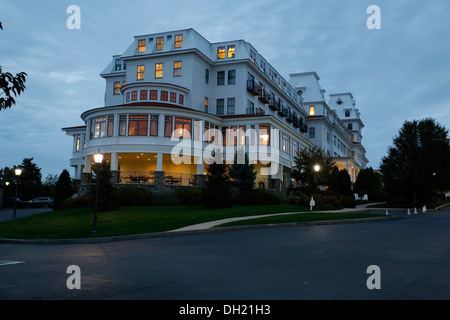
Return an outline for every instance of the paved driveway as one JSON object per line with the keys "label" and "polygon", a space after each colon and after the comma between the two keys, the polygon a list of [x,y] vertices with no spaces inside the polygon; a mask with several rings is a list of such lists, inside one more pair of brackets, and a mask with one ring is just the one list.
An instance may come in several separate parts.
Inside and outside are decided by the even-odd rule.
{"label": "paved driveway", "polygon": [[[25,217],[36,214],[50,211],[54,210],[50,208],[18,208],[20,209],[16,209],[16,219],[21,219],[19,218]],[[4,208],[0,209],[0,222],[12,220],[13,218],[13,208]]]}
{"label": "paved driveway", "polygon": [[[393,220],[353,224],[271,228],[171,236],[147,239],[91,244],[53,245],[0,244],[0,299],[246,299],[282,299],[286,300],[309,299],[450,299],[450,207],[436,212],[399,217]],[[81,271],[81,289],[68,290],[66,283],[69,276],[66,271],[70,265],[78,265]],[[371,274],[367,274],[368,267],[374,265],[380,268],[380,289],[368,289],[366,283]]]}

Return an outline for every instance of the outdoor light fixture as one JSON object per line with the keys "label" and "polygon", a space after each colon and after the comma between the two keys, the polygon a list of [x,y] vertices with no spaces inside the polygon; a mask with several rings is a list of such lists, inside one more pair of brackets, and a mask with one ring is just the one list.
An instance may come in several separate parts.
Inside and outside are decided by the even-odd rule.
{"label": "outdoor light fixture", "polygon": [[99,150],[98,151],[94,156],[94,161],[96,165],[96,186],[95,201],[94,218],[93,225],[93,229],[90,234],[96,234],[97,232],[97,220],[98,200],[99,178],[100,167],[102,163],[103,159],[103,154],[101,154]]}
{"label": "outdoor light fixture", "polygon": [[320,171],[320,165],[316,164],[314,167],[314,169],[316,172]]}
{"label": "outdoor light fixture", "polygon": [[16,177],[15,186],[16,184],[15,193],[14,207],[13,216],[13,220],[15,223],[16,219],[17,206],[18,190],[18,178],[21,174],[22,173],[22,169],[20,168],[16,168],[14,171]]}
{"label": "outdoor light fixture", "polygon": [[103,159],[103,153],[102,155],[99,151],[95,154],[94,155],[94,161],[96,165],[97,163],[97,165],[102,163]]}

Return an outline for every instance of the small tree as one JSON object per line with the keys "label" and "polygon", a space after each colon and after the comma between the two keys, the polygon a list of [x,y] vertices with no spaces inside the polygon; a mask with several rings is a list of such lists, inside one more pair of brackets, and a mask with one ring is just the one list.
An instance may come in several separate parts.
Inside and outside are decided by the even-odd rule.
{"label": "small tree", "polygon": [[115,190],[114,185],[112,181],[112,174],[109,166],[105,163],[100,164],[100,168],[95,170],[97,173],[94,179],[94,183],[91,187],[89,193],[89,197],[92,201],[94,203],[96,195],[96,186],[97,178],[99,183],[98,198],[98,211],[104,211],[111,210],[117,208],[117,203],[115,195]]}
{"label": "small tree", "polygon": [[[329,185],[334,163],[330,157],[324,153],[320,148],[314,147],[309,147],[311,148],[303,149],[294,157],[294,165],[292,171],[292,177],[298,181],[302,181],[302,185],[306,184],[309,192],[313,193],[317,191],[316,189],[318,185]],[[320,168],[318,172],[314,170],[314,165],[319,165]]]}
{"label": "small tree", "polygon": [[64,169],[61,173],[56,184],[54,206],[55,209],[61,209],[63,206],[63,202],[69,198],[73,194],[73,190],[72,183],[69,172],[68,171]]}
{"label": "small tree", "polygon": [[214,155],[215,161],[207,167],[206,181],[203,189],[202,190],[202,202],[204,206],[212,208],[217,208],[230,207],[232,203],[231,185],[228,173],[228,166],[223,160],[223,155],[220,151],[218,154]]}
{"label": "small tree", "polygon": [[[239,189],[241,191],[252,190],[254,187],[257,173],[255,170],[255,165],[249,163],[248,154],[238,150],[235,155],[234,162],[231,167],[229,171],[229,175],[232,180],[232,185]],[[238,163],[238,156],[245,159],[239,159],[242,163]],[[237,154],[240,152],[242,154]]]}

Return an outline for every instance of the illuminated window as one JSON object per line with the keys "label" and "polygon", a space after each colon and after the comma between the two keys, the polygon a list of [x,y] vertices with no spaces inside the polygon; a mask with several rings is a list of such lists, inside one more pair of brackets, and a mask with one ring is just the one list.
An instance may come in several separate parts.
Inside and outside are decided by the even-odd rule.
{"label": "illuminated window", "polygon": [[140,53],[144,53],[146,49],[146,40],[139,40],[138,45],[138,52]]}
{"label": "illuminated window", "polygon": [[156,50],[158,51],[163,50],[164,46],[164,37],[158,37],[156,40]]}
{"label": "illuminated window", "polygon": [[168,91],[161,91],[161,99],[159,100],[164,101],[168,101]]}
{"label": "illuminated window", "polygon": [[309,115],[315,115],[315,107],[314,106],[310,106],[309,109]]}
{"label": "illuminated window", "polygon": [[259,131],[260,145],[270,145],[270,127],[268,126],[259,126]]}
{"label": "illuminated window", "polygon": [[245,139],[246,141],[245,135],[245,131],[246,127],[244,126],[240,126],[239,129],[239,134],[238,132],[239,138],[239,145],[245,145]]}
{"label": "illuminated window", "polygon": [[126,136],[126,129],[127,115],[120,115],[119,118],[119,136]]}
{"label": "illuminated window", "polygon": [[157,100],[157,90],[150,90],[150,100]]}
{"label": "illuminated window", "polygon": [[163,76],[163,64],[161,63],[157,64],[155,64],[155,78],[162,78]]}
{"label": "illuminated window", "polygon": [[132,91],[131,96],[131,101],[137,101],[137,91]]}
{"label": "illuminated window", "polygon": [[99,117],[91,120],[90,133],[90,138],[92,139],[101,138],[106,136],[106,130],[107,122],[106,117]]}
{"label": "illuminated window", "polygon": [[174,137],[177,138],[190,138],[191,136],[192,123],[192,119],[182,118],[175,117],[175,126]]}
{"label": "illuminated window", "polygon": [[174,64],[174,71],[173,76],[181,76],[181,74],[182,62],[180,61],[175,61]]}
{"label": "illuminated window", "polygon": [[225,47],[218,47],[217,56],[218,59],[224,59],[225,57]]}
{"label": "illuminated window", "polygon": [[147,135],[148,125],[148,116],[146,115],[131,115],[129,116],[128,127],[128,136],[145,136]]}
{"label": "illuminated window", "polygon": [[140,93],[140,100],[147,100],[148,92],[147,90],[141,90]]}
{"label": "illuminated window", "polygon": [[209,103],[209,98],[207,97],[205,97],[205,100],[204,105],[205,109],[204,109],[206,113],[208,113]]}
{"label": "illuminated window", "polygon": [[76,143],[75,152],[79,152],[80,150],[80,136],[78,133],[76,136],[75,134]]}
{"label": "illuminated window", "polygon": [[158,136],[158,120],[159,116],[157,115],[151,115],[150,118],[150,136]]}
{"label": "illuminated window", "polygon": [[113,136],[114,132],[114,116],[108,116],[108,121],[107,136],[109,137]]}
{"label": "illuminated window", "polygon": [[172,136],[173,124],[173,117],[171,116],[165,116],[165,129],[164,136],[166,137],[170,137]]}
{"label": "illuminated window", "polygon": [[175,46],[173,47],[177,48],[181,48],[182,47],[183,35],[179,34],[181,35],[175,35]]}
{"label": "illuminated window", "polygon": [[176,103],[176,95],[177,97],[176,93],[172,92],[170,94],[170,102]]}
{"label": "illuminated window", "polygon": [[120,92],[120,82],[114,82],[113,93],[114,95],[118,95]]}
{"label": "illuminated window", "polygon": [[142,80],[144,79],[144,75],[145,67],[144,65],[141,65],[137,66],[137,80]]}
{"label": "illuminated window", "polygon": [[235,46],[233,45],[229,46],[228,45],[227,52],[227,58],[234,58],[235,56]]}

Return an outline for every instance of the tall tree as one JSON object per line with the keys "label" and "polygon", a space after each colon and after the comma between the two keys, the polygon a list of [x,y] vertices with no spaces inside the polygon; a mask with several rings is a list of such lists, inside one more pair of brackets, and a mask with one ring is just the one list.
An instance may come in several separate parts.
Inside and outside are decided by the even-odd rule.
{"label": "tall tree", "polygon": [[73,190],[71,178],[69,173],[65,168],[61,173],[56,183],[55,197],[54,202],[54,207],[55,209],[59,209],[63,207],[63,202],[69,198],[73,194]]}
{"label": "tall tree", "polygon": [[[229,171],[229,175],[232,181],[233,186],[237,187],[240,191],[251,190],[254,188],[257,173],[255,169],[255,165],[250,163],[249,162],[248,154],[242,151],[244,155],[238,153],[242,152],[238,150],[235,155],[234,161]],[[238,161],[238,157],[242,161]],[[242,162],[244,163],[237,163]]]}
{"label": "tall tree", "polygon": [[[329,185],[334,164],[330,156],[326,155],[320,148],[315,147],[311,147],[300,150],[294,158],[294,165],[292,171],[292,177],[298,181],[301,181],[302,185],[307,184],[309,192],[315,192],[318,185]],[[319,171],[315,171],[314,166],[319,165]]]}
{"label": "tall tree", "polygon": [[420,121],[415,120],[411,121],[405,121],[397,136],[393,140],[393,146],[389,147],[386,156],[382,158],[380,169],[383,175],[383,179],[385,186],[385,191],[390,195],[394,197],[396,201],[409,203],[414,205],[418,205],[430,200],[437,190],[441,191],[450,187],[450,143],[448,135],[448,130],[433,119],[428,118]]}
{"label": "tall tree", "polygon": [[[19,95],[26,89],[25,85],[27,73],[23,72],[17,73],[15,76],[8,72],[3,72],[0,65],[0,110],[10,108],[15,102],[15,98]],[[4,30],[2,24],[0,21],[0,29]]]}
{"label": "tall tree", "polygon": [[218,208],[229,207],[232,205],[231,192],[231,184],[230,179],[228,173],[228,166],[223,160],[223,154],[219,152],[219,154],[214,154],[213,156],[216,160],[211,164],[207,167],[206,181],[203,189],[202,190],[202,202],[204,206],[212,208]]}

